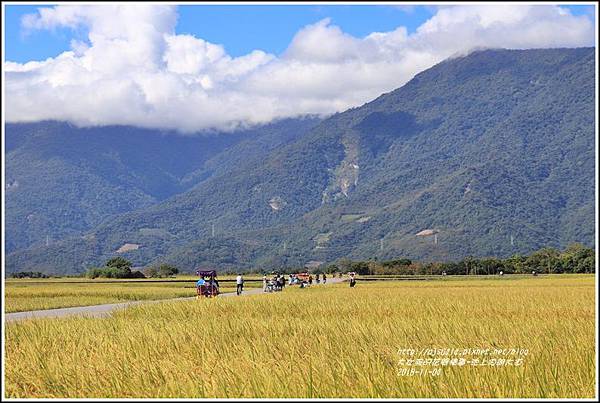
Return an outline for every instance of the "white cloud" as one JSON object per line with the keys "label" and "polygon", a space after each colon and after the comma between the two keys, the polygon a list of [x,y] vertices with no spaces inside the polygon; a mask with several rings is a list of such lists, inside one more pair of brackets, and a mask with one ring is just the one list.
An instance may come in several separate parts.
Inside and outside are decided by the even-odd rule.
{"label": "white cloud", "polygon": [[450,56],[481,47],[530,48],[595,46],[594,25],[588,16],[573,16],[567,9],[544,5],[468,5],[437,8],[436,14],[410,35],[403,26],[389,32],[375,32],[363,38],[352,37],[326,19],[305,27],[296,34],[286,51],[279,57],[257,50],[240,57],[231,57],[222,46],[190,35],[175,35],[177,16],[175,6],[139,5],[63,5],[43,9],[22,19],[24,29],[85,28],[89,32],[87,42],[72,40],[72,50],[46,60],[24,63],[5,62],[7,121],[67,120],[80,125],[127,124],[148,127],[173,128],[186,132],[210,128],[225,129],[266,122],[279,118],[309,114],[328,114],[362,104],[405,83],[417,73]]}

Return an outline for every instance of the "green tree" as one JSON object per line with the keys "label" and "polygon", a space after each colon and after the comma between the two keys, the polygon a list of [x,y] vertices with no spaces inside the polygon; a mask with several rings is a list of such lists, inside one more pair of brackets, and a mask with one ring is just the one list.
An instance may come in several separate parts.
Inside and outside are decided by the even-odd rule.
{"label": "green tree", "polygon": [[143,270],[144,273],[146,277],[151,278],[157,277],[158,273],[158,269],[157,268],[152,266],[153,267],[148,267]]}
{"label": "green tree", "polygon": [[370,266],[369,262],[361,261],[357,262],[352,262],[350,266],[350,271],[352,271],[360,275],[367,275],[369,274],[371,269]]}
{"label": "green tree", "polygon": [[107,267],[112,267],[122,269],[127,268],[131,268],[132,264],[131,262],[121,257],[116,257],[108,260],[105,265]]}
{"label": "green tree", "polygon": [[352,262],[350,259],[346,258],[340,258],[337,263],[337,265],[340,269],[342,272],[346,272],[351,271]]}
{"label": "green tree", "polygon": [[94,278],[101,277],[105,274],[104,273],[103,269],[99,268],[89,268],[86,273],[86,277],[94,279]]}
{"label": "green tree", "polygon": [[509,273],[524,273],[526,270],[526,263],[527,257],[517,254],[515,254],[509,258],[504,260],[504,272],[508,274]]}
{"label": "green tree", "polygon": [[476,263],[473,257],[472,256],[468,256],[459,263],[464,266],[465,270],[465,274],[470,275],[478,274],[477,273],[477,267],[475,263]]}
{"label": "green tree", "polygon": [[568,246],[560,256],[560,264],[565,272],[576,273],[593,273],[595,269],[595,254],[593,249],[587,248],[580,244],[576,243]]}
{"label": "green tree", "polygon": [[485,258],[477,260],[478,273],[488,275],[493,274],[497,274],[500,270],[504,270],[504,264],[503,260],[496,258]]}
{"label": "green tree", "polygon": [[162,264],[157,268],[157,273],[159,277],[169,277],[177,274],[179,271],[176,267],[168,264]]}
{"label": "green tree", "polygon": [[531,254],[526,260],[525,264],[527,268],[527,271],[533,271],[549,273],[563,273],[559,251],[553,248],[544,248]]}

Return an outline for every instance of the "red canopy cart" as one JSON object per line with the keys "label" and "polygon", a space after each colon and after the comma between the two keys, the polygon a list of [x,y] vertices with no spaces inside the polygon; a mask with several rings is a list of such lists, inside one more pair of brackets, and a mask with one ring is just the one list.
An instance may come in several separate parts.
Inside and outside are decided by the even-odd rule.
{"label": "red canopy cart", "polygon": [[204,280],[204,284],[197,284],[196,288],[197,294],[197,298],[204,297],[216,297],[219,293],[219,288],[218,283],[216,279],[216,275],[217,275],[215,270],[197,270],[196,273],[198,275]]}

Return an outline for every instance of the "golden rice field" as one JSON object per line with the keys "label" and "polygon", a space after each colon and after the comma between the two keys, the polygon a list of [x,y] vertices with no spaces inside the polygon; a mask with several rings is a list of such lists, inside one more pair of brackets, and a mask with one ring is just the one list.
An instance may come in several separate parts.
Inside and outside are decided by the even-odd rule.
{"label": "golden rice field", "polygon": [[[87,280],[83,279],[60,281],[51,279],[35,280],[7,280],[5,284],[5,312],[20,312],[25,311],[80,306],[85,306],[137,300],[155,300],[195,296],[195,277],[184,278],[189,282],[174,282],[171,278],[160,282],[152,282],[148,280],[138,280],[125,282],[121,280]],[[235,291],[235,283],[221,283],[221,292],[230,292]],[[248,282],[244,285],[248,288],[262,286],[260,282]]]}
{"label": "golden rice field", "polygon": [[[361,282],[353,289],[341,284],[306,289],[288,288],[282,293],[140,305],[121,311],[108,318],[74,318],[33,320],[7,324],[5,335],[5,395],[14,398],[37,397],[137,398],[268,397],[310,398],[343,397],[462,398],[511,397],[590,398],[594,396],[595,374],[594,328],[595,292],[593,276],[549,276],[500,280]],[[438,375],[403,375],[400,350],[421,348],[455,349],[528,349],[521,366],[444,365]]]}

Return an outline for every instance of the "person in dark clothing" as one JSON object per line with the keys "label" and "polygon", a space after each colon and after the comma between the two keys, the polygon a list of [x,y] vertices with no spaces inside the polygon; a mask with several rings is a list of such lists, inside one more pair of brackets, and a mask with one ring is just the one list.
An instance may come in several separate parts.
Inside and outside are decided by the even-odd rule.
{"label": "person in dark clothing", "polygon": [[350,287],[354,287],[356,284],[356,282],[354,274],[353,273],[350,277]]}
{"label": "person in dark clothing", "polygon": [[211,289],[214,294],[213,296],[219,294],[219,283],[215,276],[210,283]]}
{"label": "person in dark clothing", "polygon": [[283,276],[279,275],[277,277],[276,283],[277,281],[277,287],[280,292],[282,289],[282,277]]}
{"label": "person in dark clothing", "polygon": [[323,275],[323,282],[325,285],[327,278],[325,272]]}

